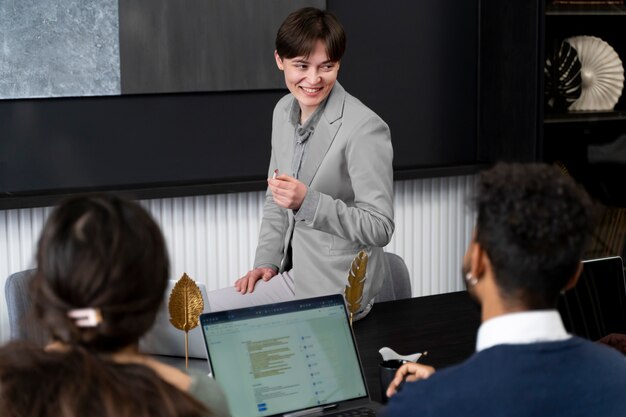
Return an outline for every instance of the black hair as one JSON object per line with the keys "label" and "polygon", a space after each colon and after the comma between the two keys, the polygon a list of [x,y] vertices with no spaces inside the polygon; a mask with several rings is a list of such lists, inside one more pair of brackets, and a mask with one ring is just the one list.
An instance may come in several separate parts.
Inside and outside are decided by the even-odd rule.
{"label": "black hair", "polygon": [[589,196],[571,177],[565,175],[556,167],[545,164],[507,164],[501,163],[480,174],[476,204],[477,211],[476,240],[486,252],[492,265],[497,285],[503,298],[512,302],[520,302],[528,309],[554,308],[559,293],[573,276],[578,268],[592,225],[592,205]]}

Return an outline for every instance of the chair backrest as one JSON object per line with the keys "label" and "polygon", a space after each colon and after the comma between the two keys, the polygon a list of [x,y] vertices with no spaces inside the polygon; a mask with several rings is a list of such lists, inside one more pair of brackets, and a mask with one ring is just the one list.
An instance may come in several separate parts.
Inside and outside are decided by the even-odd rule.
{"label": "chair backrest", "polygon": [[412,294],[410,277],[408,269],[404,261],[401,257],[394,253],[386,252],[385,254],[390,266],[390,275],[385,281],[382,288],[376,297],[376,302],[382,302],[407,298],[411,298]]}
{"label": "chair backrest", "polygon": [[43,330],[37,325],[32,316],[32,305],[30,291],[30,283],[35,272],[33,269],[12,273],[7,279],[5,285],[5,293],[10,329],[10,339],[24,339],[32,341],[42,346],[46,343],[47,338]]}
{"label": "chair backrest", "polygon": [[595,341],[612,333],[626,334],[626,280],[624,274],[623,263],[621,257],[609,257],[584,261],[582,274],[575,287],[565,292],[559,299],[558,308],[567,332]]}
{"label": "chair backrest", "polygon": [[[30,285],[36,270],[32,269],[11,274],[7,279],[5,285],[5,295],[8,313],[11,340],[19,339],[32,341],[43,348],[49,341],[48,334],[43,330],[33,316],[31,290]],[[154,330],[145,335],[141,348],[142,352],[152,354],[156,357],[162,359],[158,354],[167,349],[174,343],[169,333],[179,333],[171,326],[167,317],[163,317],[168,327],[163,331],[165,325],[161,324],[161,329]],[[200,357],[197,353],[197,346],[190,350],[191,356]],[[179,366],[180,362],[173,359],[167,362],[174,366]],[[200,342],[201,349],[204,349],[202,336],[198,335]],[[202,287],[203,295],[206,300],[206,290]],[[196,327],[195,331],[199,333],[201,331]],[[175,342],[177,343],[181,340],[177,337]],[[205,358],[203,350],[201,357]]]}

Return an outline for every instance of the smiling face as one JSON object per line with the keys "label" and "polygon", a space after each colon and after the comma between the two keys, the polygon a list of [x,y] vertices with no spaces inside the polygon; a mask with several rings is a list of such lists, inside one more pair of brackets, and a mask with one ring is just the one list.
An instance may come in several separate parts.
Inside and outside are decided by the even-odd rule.
{"label": "smiling face", "polygon": [[308,57],[300,56],[292,58],[281,58],[275,51],[275,57],[278,68],[284,72],[285,80],[286,85],[298,102],[301,110],[301,123],[304,123],[308,118],[330,93],[336,81],[340,64],[329,59],[325,46],[321,41],[318,41],[310,55]]}

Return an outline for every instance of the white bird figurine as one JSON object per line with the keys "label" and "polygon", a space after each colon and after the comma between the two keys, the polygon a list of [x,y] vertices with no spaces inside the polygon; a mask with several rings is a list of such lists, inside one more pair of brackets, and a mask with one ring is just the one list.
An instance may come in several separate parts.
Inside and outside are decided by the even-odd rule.
{"label": "white bird figurine", "polygon": [[416,353],[409,355],[401,355],[396,352],[388,347],[382,347],[379,351],[384,361],[391,360],[399,360],[411,362],[417,362],[422,355],[427,355],[427,352],[420,353]]}

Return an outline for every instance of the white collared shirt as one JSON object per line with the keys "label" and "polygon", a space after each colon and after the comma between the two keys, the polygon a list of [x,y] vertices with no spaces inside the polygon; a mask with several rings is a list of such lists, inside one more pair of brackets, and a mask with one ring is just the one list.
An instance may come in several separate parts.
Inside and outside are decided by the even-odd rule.
{"label": "white collared shirt", "polygon": [[476,345],[476,352],[501,344],[525,344],[541,342],[558,341],[567,339],[571,337],[566,331],[564,327],[558,311],[554,310],[536,310],[507,314],[490,319],[484,322],[479,328]]}

